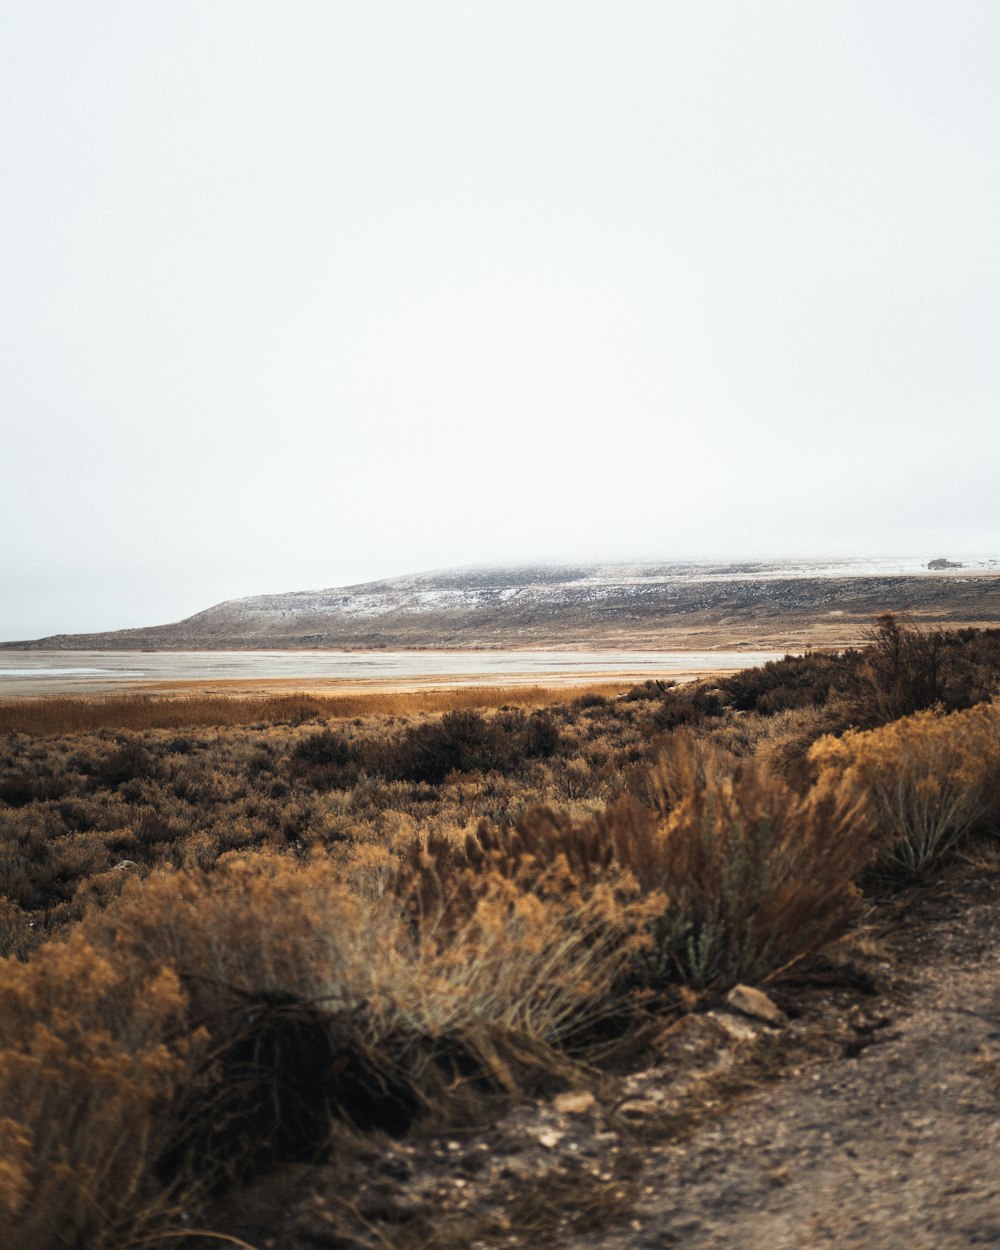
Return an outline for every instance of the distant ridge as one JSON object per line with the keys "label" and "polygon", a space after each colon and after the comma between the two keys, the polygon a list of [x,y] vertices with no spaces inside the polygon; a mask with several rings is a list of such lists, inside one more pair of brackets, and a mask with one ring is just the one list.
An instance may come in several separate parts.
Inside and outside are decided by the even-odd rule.
{"label": "distant ridge", "polygon": [[223,602],[176,623],[100,633],[60,635],[0,644],[10,649],[121,650],[376,648],[493,648],[553,646],[688,647],[783,645],[799,642],[838,645],[854,642],[880,611],[911,611],[919,618],[951,624],[1000,624],[1000,561],[975,561],[930,570],[926,561],[910,560],[771,561],[729,564],[650,563],[458,568],[332,589],[253,596]]}

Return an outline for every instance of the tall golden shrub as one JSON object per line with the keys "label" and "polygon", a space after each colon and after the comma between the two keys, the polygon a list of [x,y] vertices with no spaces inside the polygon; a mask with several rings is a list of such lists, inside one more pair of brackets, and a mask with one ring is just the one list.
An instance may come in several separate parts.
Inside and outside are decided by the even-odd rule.
{"label": "tall golden shrub", "polygon": [[942,860],[969,832],[984,828],[996,829],[1000,818],[1000,705],[983,703],[964,711],[943,715],[934,711],[923,711],[869,731],[846,733],[841,739],[823,738],[811,746],[809,759],[818,772],[818,789],[847,786],[877,830],[884,864],[911,876]]}
{"label": "tall golden shrub", "polygon": [[871,857],[871,838],[858,801],[848,787],[835,785],[800,796],[758,761],[741,761],[680,729],[668,737],[661,759],[633,787],[644,803],[626,800],[609,806],[603,814],[577,824],[545,809],[528,814],[513,833],[498,835],[543,863],[563,853],[581,878],[596,873],[609,879],[624,873],[638,885],[642,898],[657,902],[650,925],[651,942],[639,959],[655,984],[682,982],[697,988],[719,988],[743,980],[757,980],[840,933],[852,914],[858,897],[855,883]]}
{"label": "tall golden shrub", "polygon": [[185,1069],[184,1047],[178,1043],[178,1029],[187,1003],[174,973],[162,968],[143,969],[96,949],[77,932],[69,941],[49,943],[28,963],[0,960],[0,1245],[18,1250],[53,1250],[58,1247],[114,1248],[129,1245],[142,1229],[163,1216],[170,1197],[152,1178],[152,1167],[170,1132],[164,1114]]}
{"label": "tall golden shrub", "polygon": [[738,982],[759,980],[840,934],[853,916],[859,896],[856,883],[871,857],[871,836],[855,798],[841,786],[799,795],[757,761],[740,764],[730,776],[707,775],[705,783],[683,795],[660,825],[663,842],[663,888],[670,903],[655,927],[653,972],[661,979],[682,979],[695,987],[718,989]]}

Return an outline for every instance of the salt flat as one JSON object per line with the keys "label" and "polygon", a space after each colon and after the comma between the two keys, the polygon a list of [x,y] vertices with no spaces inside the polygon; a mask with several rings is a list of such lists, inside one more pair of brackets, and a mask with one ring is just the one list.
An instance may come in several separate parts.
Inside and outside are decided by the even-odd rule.
{"label": "salt flat", "polygon": [[0,651],[0,697],[180,690],[194,684],[232,692],[261,688],[310,689],[372,688],[402,690],[434,685],[498,685],[589,683],[598,680],[657,678],[671,680],[755,666],[781,655],[770,651],[678,651],[566,650],[334,651],[322,650],[118,652],[108,651]]}

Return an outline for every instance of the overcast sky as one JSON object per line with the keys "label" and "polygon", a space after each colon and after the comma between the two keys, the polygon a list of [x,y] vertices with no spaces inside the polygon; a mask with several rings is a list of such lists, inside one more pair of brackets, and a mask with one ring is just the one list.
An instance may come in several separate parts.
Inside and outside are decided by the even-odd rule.
{"label": "overcast sky", "polygon": [[0,5],[0,421],[0,639],[168,622],[235,595],[334,586],[455,564],[538,560],[820,554],[1000,555],[1000,5],[994,0],[689,0],[321,0],[4,0]]}

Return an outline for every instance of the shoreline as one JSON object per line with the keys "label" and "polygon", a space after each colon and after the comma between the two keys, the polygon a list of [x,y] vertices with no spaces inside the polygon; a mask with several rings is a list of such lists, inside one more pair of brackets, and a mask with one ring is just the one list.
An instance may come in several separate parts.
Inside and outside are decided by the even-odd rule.
{"label": "shoreline", "polygon": [[[540,687],[554,690],[599,684],[629,685],[651,680],[682,682],[713,675],[721,677],[783,657],[785,650],[717,651],[702,649],[647,650],[591,649],[444,650],[342,651],[113,652],[45,651],[5,653],[14,663],[5,663],[0,649],[0,700],[128,695],[159,697],[207,696],[240,697],[249,695],[395,693],[452,689]],[[342,671],[328,671],[343,656]]]}

